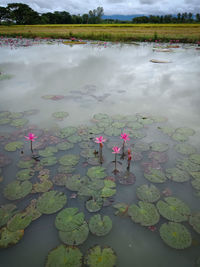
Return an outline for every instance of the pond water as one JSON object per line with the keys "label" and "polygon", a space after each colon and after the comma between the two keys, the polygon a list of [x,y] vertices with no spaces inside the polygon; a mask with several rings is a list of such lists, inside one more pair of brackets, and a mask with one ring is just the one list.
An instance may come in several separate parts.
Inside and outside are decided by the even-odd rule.
{"label": "pond water", "polygon": [[[200,79],[200,51],[196,47],[185,44],[166,52],[163,47],[153,48],[153,44],[135,44],[89,43],[82,45],[65,45],[60,41],[29,43],[24,46],[15,46],[1,40],[0,53],[0,145],[0,205],[0,222],[1,232],[0,247],[9,246],[0,250],[1,266],[6,267],[44,266],[49,252],[61,244],[70,245],[72,241],[60,235],[54,221],[63,209],[75,208],[84,213],[84,219],[89,225],[90,231],[77,247],[85,257],[89,248],[95,245],[111,247],[117,257],[115,267],[144,267],[149,266],[158,267],[179,266],[183,267],[200,266],[200,211],[200,125],[199,121],[200,109],[200,93],[199,89]],[[101,222],[96,224],[103,232],[102,236],[97,236],[98,229],[92,230],[91,218],[98,214],[109,216],[112,221],[112,230],[104,233]],[[124,132],[129,135],[130,140],[125,143],[125,156],[117,155],[117,173],[112,173],[115,167],[112,146],[122,147],[123,141],[119,136]],[[63,200],[57,209],[52,208],[57,200],[51,199],[44,204],[44,192],[53,190],[63,192],[62,198],[67,197],[67,202]],[[26,228],[10,218],[20,212],[30,221]],[[34,198],[36,202],[35,209],[43,214],[33,221],[33,214],[25,210]],[[40,157],[32,159],[29,141],[25,137],[31,132],[38,136],[33,143],[33,152]],[[4,239],[9,239],[7,230],[20,236],[24,228],[24,236],[12,246],[13,238],[5,245]],[[106,139],[102,149],[103,163],[99,160],[99,145],[93,141],[101,135]],[[6,219],[5,207],[7,203],[16,205],[16,210]],[[88,208],[91,198],[100,209],[93,212]],[[116,203],[125,203],[124,209],[116,215]],[[127,148],[131,148],[132,158],[128,171]],[[144,184],[157,186],[153,194],[148,187],[140,187]],[[151,59],[165,61],[169,63],[152,63]],[[103,258],[97,257],[98,266],[114,266],[112,265],[99,265]],[[62,186],[58,184],[58,177],[62,173]],[[26,179],[26,188],[22,189],[22,185]]]}

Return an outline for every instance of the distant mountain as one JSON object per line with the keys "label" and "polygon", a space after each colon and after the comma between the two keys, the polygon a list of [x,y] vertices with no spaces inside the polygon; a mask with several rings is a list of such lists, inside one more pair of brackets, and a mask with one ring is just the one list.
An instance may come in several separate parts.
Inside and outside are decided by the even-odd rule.
{"label": "distant mountain", "polygon": [[133,18],[141,16],[145,16],[141,14],[137,15],[138,14],[134,15],[119,15],[115,14],[117,15],[104,15],[103,14],[102,19],[111,19],[115,20],[117,19],[123,21],[131,21],[132,19]]}

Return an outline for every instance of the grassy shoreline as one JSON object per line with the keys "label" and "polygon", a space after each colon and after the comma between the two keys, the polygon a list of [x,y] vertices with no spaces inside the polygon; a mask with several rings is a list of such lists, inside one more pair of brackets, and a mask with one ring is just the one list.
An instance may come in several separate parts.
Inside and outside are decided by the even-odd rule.
{"label": "grassy shoreline", "polygon": [[43,38],[60,38],[67,39],[71,37],[76,37],[76,38],[92,40],[111,41],[119,41],[123,42],[138,41],[153,41],[158,40],[162,42],[168,42],[171,40],[178,40],[184,43],[195,43],[200,41],[200,24],[194,24],[87,24],[89,25],[81,24],[53,25],[22,25],[6,26],[0,25],[0,35],[3,36],[13,37],[20,36],[28,38],[42,37]]}

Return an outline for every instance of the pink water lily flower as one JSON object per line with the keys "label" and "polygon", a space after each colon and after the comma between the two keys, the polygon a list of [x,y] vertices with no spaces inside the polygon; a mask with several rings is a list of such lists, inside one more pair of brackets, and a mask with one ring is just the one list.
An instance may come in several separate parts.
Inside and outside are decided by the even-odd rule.
{"label": "pink water lily flower", "polygon": [[28,136],[24,136],[27,140],[34,141],[35,141],[36,137],[37,138],[39,137],[35,136],[36,135],[32,133],[28,133]]}
{"label": "pink water lily flower", "polygon": [[122,133],[121,135],[121,139],[125,140],[123,141],[125,142],[130,140],[129,135],[130,134]]}
{"label": "pink water lily flower", "polygon": [[101,144],[107,140],[102,138],[104,137],[102,136],[98,137],[96,137],[96,140],[94,142]]}
{"label": "pink water lily flower", "polygon": [[112,148],[113,152],[111,153],[118,154],[120,153],[120,148],[116,146]]}

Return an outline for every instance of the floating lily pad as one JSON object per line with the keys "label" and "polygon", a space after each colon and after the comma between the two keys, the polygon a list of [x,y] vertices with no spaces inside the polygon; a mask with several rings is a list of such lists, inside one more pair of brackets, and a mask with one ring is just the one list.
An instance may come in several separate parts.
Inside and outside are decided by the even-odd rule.
{"label": "floating lily pad", "polygon": [[186,127],[183,127],[176,129],[176,133],[182,134],[188,136],[192,136],[196,133],[195,132],[193,129]]}
{"label": "floating lily pad", "polygon": [[148,158],[149,158],[153,160],[155,160],[159,163],[164,163],[168,161],[168,157],[166,153],[164,152],[160,152],[155,151],[151,152],[148,156]]}
{"label": "floating lily pad", "polygon": [[87,172],[87,176],[91,178],[92,179],[101,179],[106,177],[105,168],[104,168],[100,166],[96,166],[98,167],[93,167],[89,168]]}
{"label": "floating lily pad", "polygon": [[81,244],[87,239],[89,232],[88,226],[86,222],[85,221],[82,225],[71,231],[59,231],[59,236],[62,242],[69,245],[79,245]]}
{"label": "floating lily pad", "polygon": [[1,74],[0,77],[0,81],[4,80],[11,79],[13,76],[9,74]]}
{"label": "floating lily pad", "polygon": [[83,150],[82,150],[80,154],[82,157],[87,158],[95,158],[95,156],[94,149],[92,148],[87,148]]}
{"label": "floating lily pad", "polygon": [[119,172],[116,176],[117,179],[120,184],[127,185],[134,184],[136,179],[135,175],[131,172],[127,171],[123,173],[121,172]]}
{"label": "floating lily pad", "polygon": [[171,127],[165,126],[167,127],[158,127],[159,130],[163,132],[163,133],[169,135],[167,136],[172,136],[173,132],[174,134],[175,129]]}
{"label": "floating lily pad", "polygon": [[142,142],[141,142],[134,144],[134,151],[139,152],[144,152],[149,150],[150,149],[150,145],[146,143]]}
{"label": "floating lily pad", "polygon": [[24,230],[19,230],[14,232],[10,231],[6,228],[5,227],[0,230],[0,248],[6,248],[10,246],[14,245],[19,242],[22,238],[24,234]]}
{"label": "floating lily pad", "polygon": [[61,157],[60,156],[59,162],[61,165],[68,166],[74,166],[78,164],[79,160],[80,157],[78,155],[68,154],[69,155],[65,155]]}
{"label": "floating lily pad", "polygon": [[15,206],[17,205],[11,204],[6,204],[0,207],[0,227],[4,226],[13,215],[15,215],[17,207]]}
{"label": "floating lily pad", "polygon": [[103,204],[103,200],[102,198],[98,198],[95,200],[96,199],[91,199],[86,202],[86,209],[90,212],[96,212],[100,210],[102,208]]}
{"label": "floating lily pad", "polygon": [[113,124],[112,122],[112,127],[119,129],[124,128],[126,124],[127,123],[121,122],[114,122]]}
{"label": "floating lily pad", "polygon": [[189,222],[190,224],[196,232],[200,234],[200,212],[196,212],[198,213],[192,214],[189,218]]}
{"label": "floating lily pad", "polygon": [[106,135],[111,136],[120,136],[121,133],[121,129],[112,127],[110,126],[111,127],[107,127],[104,132]]}
{"label": "floating lily pad", "polygon": [[39,217],[43,214],[39,212],[36,207],[37,201],[36,199],[32,199],[30,203],[26,208],[24,212],[29,215],[31,215],[32,219],[32,221],[33,221],[39,218]]}
{"label": "floating lily pad", "polygon": [[52,191],[54,190],[47,192],[40,196],[37,202],[37,208],[41,213],[48,214],[54,213],[61,209],[67,202],[67,198],[65,194],[57,191]]}
{"label": "floating lily pad", "polygon": [[72,149],[74,146],[72,143],[68,142],[62,142],[60,143],[56,145],[58,146],[56,146],[58,150],[64,150],[62,151]]}
{"label": "floating lily pad", "polygon": [[168,197],[163,199],[166,201],[160,200],[157,202],[157,207],[161,215],[165,218],[172,221],[177,222],[187,221],[190,214],[190,210],[189,208],[184,202],[177,198],[172,197]]}
{"label": "floating lily pad", "polygon": [[22,149],[24,144],[23,142],[19,141],[14,141],[16,142],[11,142],[5,145],[4,149],[7,151],[11,151],[9,152],[13,151],[12,152],[17,150],[18,149]]}
{"label": "floating lily pad", "polygon": [[90,230],[94,235],[101,236],[107,235],[111,230],[112,228],[112,221],[109,216],[103,216],[102,219],[100,214],[95,214],[97,215],[92,216],[89,221],[89,228]]}
{"label": "floating lily pad", "polygon": [[45,267],[56,267],[60,266],[67,267],[81,267],[82,265],[82,254],[78,248],[74,247],[68,247],[64,245],[61,245],[52,250],[48,253],[47,261]]}
{"label": "floating lily pad", "polygon": [[64,173],[60,173],[56,175],[55,175],[52,180],[55,185],[61,186],[65,186],[67,180],[69,176],[70,175],[68,175]]}
{"label": "floating lily pad", "polygon": [[145,137],[146,135],[146,133],[139,131],[134,130],[130,136],[131,137],[134,139],[141,139]]}
{"label": "floating lily pad", "polygon": [[9,116],[9,118],[14,119],[18,119],[23,117],[23,113],[21,112],[12,112]]}
{"label": "floating lily pad", "polygon": [[74,191],[78,191],[83,185],[87,183],[88,178],[86,176],[82,177],[78,174],[75,175],[71,176],[70,175],[67,179],[65,185],[69,190]]}
{"label": "floating lily pad", "polygon": [[167,118],[166,117],[158,116],[151,116],[151,119],[155,122],[159,123],[160,122],[166,122],[167,120]]}
{"label": "floating lily pad", "polygon": [[73,135],[67,138],[69,139],[67,139],[69,142],[74,144],[77,143],[81,142],[82,138],[78,135]]}
{"label": "floating lily pad", "polygon": [[127,115],[126,117],[125,115],[124,121],[129,122],[133,122],[137,121],[137,117],[134,115]]}
{"label": "floating lily pad", "polygon": [[10,123],[11,121],[11,119],[9,118],[0,118],[0,125],[5,125]]}
{"label": "floating lily pad", "polygon": [[100,246],[95,246],[88,250],[88,251],[84,261],[85,264],[90,267],[112,267],[116,266],[116,256],[114,252],[111,248],[107,247],[106,247],[102,249],[101,248]]}
{"label": "floating lily pad", "polygon": [[186,227],[179,223],[169,222],[170,223],[165,223],[161,225],[160,230],[160,234],[163,241],[168,245],[173,248],[178,249],[184,249],[190,247],[192,242],[191,234],[189,232]]}
{"label": "floating lily pad", "polygon": [[12,200],[14,200],[19,199],[24,197],[30,193],[32,189],[32,183],[31,183],[28,181],[24,181],[22,182],[18,181],[14,181],[7,185],[4,189],[4,195],[7,199]]}
{"label": "floating lily pad", "polygon": [[189,160],[194,163],[200,165],[200,154],[193,154],[189,156]]}
{"label": "floating lily pad", "polygon": [[150,118],[144,117],[142,117],[138,119],[138,122],[144,125],[146,125],[154,123],[154,120]]}
{"label": "floating lily pad", "polygon": [[191,184],[192,183],[193,188],[197,189],[195,190],[200,190],[200,177],[197,177],[199,178],[194,178],[196,179],[192,180]]}
{"label": "floating lily pad", "polygon": [[27,213],[22,212],[20,213],[18,213],[8,221],[7,225],[7,229],[10,231],[14,232],[16,231],[25,229],[30,224],[32,220],[32,216],[30,215],[25,214]]}
{"label": "floating lily pad", "polygon": [[24,118],[20,118],[22,119],[16,119],[11,121],[10,125],[16,127],[21,127],[28,123],[28,120]]}
{"label": "floating lily pad", "polygon": [[20,160],[17,165],[19,168],[28,169],[32,168],[34,165],[35,161],[32,159],[30,160]]}
{"label": "floating lily pad", "polygon": [[61,112],[56,112],[52,113],[52,116],[57,119],[61,120],[69,116],[69,113],[68,112],[60,111]]}
{"label": "floating lily pad", "polygon": [[179,144],[175,145],[174,149],[178,152],[184,155],[188,155],[192,154],[196,152],[196,148],[188,144]]}
{"label": "floating lily pad", "polygon": [[34,171],[31,169],[25,169],[23,170],[22,170],[18,172],[17,173],[16,175],[18,180],[23,181],[28,180],[34,175]]}
{"label": "floating lily pad", "polygon": [[106,180],[105,178],[104,182],[104,186],[101,192],[101,197],[105,197],[105,198],[113,196],[116,192],[116,187],[115,189],[116,185],[115,182],[114,182],[110,180]]}
{"label": "floating lily pad", "polygon": [[144,177],[150,181],[150,182],[157,183],[164,183],[166,180],[165,174],[161,171],[162,170],[150,168],[149,173],[144,173]]}
{"label": "floating lily pad", "polygon": [[184,171],[177,168],[170,168],[166,169],[166,174],[167,178],[173,181],[178,182],[185,182],[189,180],[190,178],[187,172]]}
{"label": "floating lily pad", "polygon": [[190,173],[191,172],[196,172],[200,171],[200,165],[196,164],[192,162],[187,158],[183,158],[185,159],[178,159],[177,162],[176,167],[182,170],[184,170]]}
{"label": "floating lily pad", "polygon": [[55,154],[58,150],[57,147],[53,146],[48,146],[50,147],[47,147],[43,150],[39,150],[38,153],[40,156],[45,157],[50,157],[54,156],[54,152]]}
{"label": "floating lily pad", "polygon": [[153,142],[150,144],[151,150],[161,152],[167,151],[169,147],[168,144],[161,143],[157,142]]}
{"label": "floating lily pad", "polygon": [[93,158],[88,158],[87,161],[88,164],[95,166],[99,165],[100,161],[100,158],[98,157],[91,157]]}
{"label": "floating lily pad", "polygon": [[138,202],[139,206],[139,208],[137,205],[133,204],[129,206],[128,210],[128,214],[134,222],[139,223],[143,226],[149,226],[157,224],[160,218],[160,216],[156,209],[155,205],[147,202],[140,201]]}
{"label": "floating lily pad", "polygon": [[91,126],[93,127],[89,127],[88,130],[89,134],[91,135],[95,135],[103,133],[104,129],[103,127]]}
{"label": "floating lily pad", "polygon": [[126,116],[120,114],[116,114],[112,116],[112,119],[115,121],[127,121],[126,118]]}
{"label": "floating lily pad", "polygon": [[143,128],[143,124],[142,124],[138,122],[129,122],[128,124],[127,122],[127,127],[131,128],[133,130],[137,130]]}
{"label": "floating lily pad", "polygon": [[57,162],[57,158],[52,156],[50,157],[46,157],[41,159],[40,161],[41,165],[46,166],[52,166],[56,164]]}
{"label": "floating lily pad", "polygon": [[115,212],[115,215],[123,216],[126,215],[127,211],[128,213],[128,205],[125,203],[118,203],[112,206],[116,209],[118,210]]}
{"label": "floating lily pad", "polygon": [[158,188],[154,185],[148,185],[144,184],[137,188],[137,189],[136,193],[138,198],[141,200],[149,202],[156,202],[160,197],[160,192]]}
{"label": "floating lily pad", "polygon": [[58,168],[58,173],[62,173],[69,174],[74,172],[75,170],[76,169],[72,166],[68,166],[60,165]]}
{"label": "floating lily pad", "polygon": [[49,180],[44,180],[39,183],[37,183],[33,184],[32,194],[33,193],[43,193],[48,191],[53,187],[53,183]]}
{"label": "floating lily pad", "polygon": [[25,116],[29,116],[38,114],[40,111],[37,109],[29,109],[31,110],[27,110],[23,112]]}
{"label": "floating lily pad", "polygon": [[60,130],[59,137],[63,138],[67,138],[67,137],[71,136],[77,132],[77,129],[74,127],[69,127],[71,126],[64,128]]}
{"label": "floating lily pad", "polygon": [[180,142],[184,142],[188,140],[188,136],[177,132],[176,131],[173,135],[172,133],[172,139],[174,139],[176,141]]}
{"label": "floating lily pad", "polygon": [[84,216],[83,212],[78,212],[78,208],[66,208],[61,211],[60,211],[56,217],[55,224],[56,228],[61,231],[72,231],[76,229],[81,226],[84,222]]}

